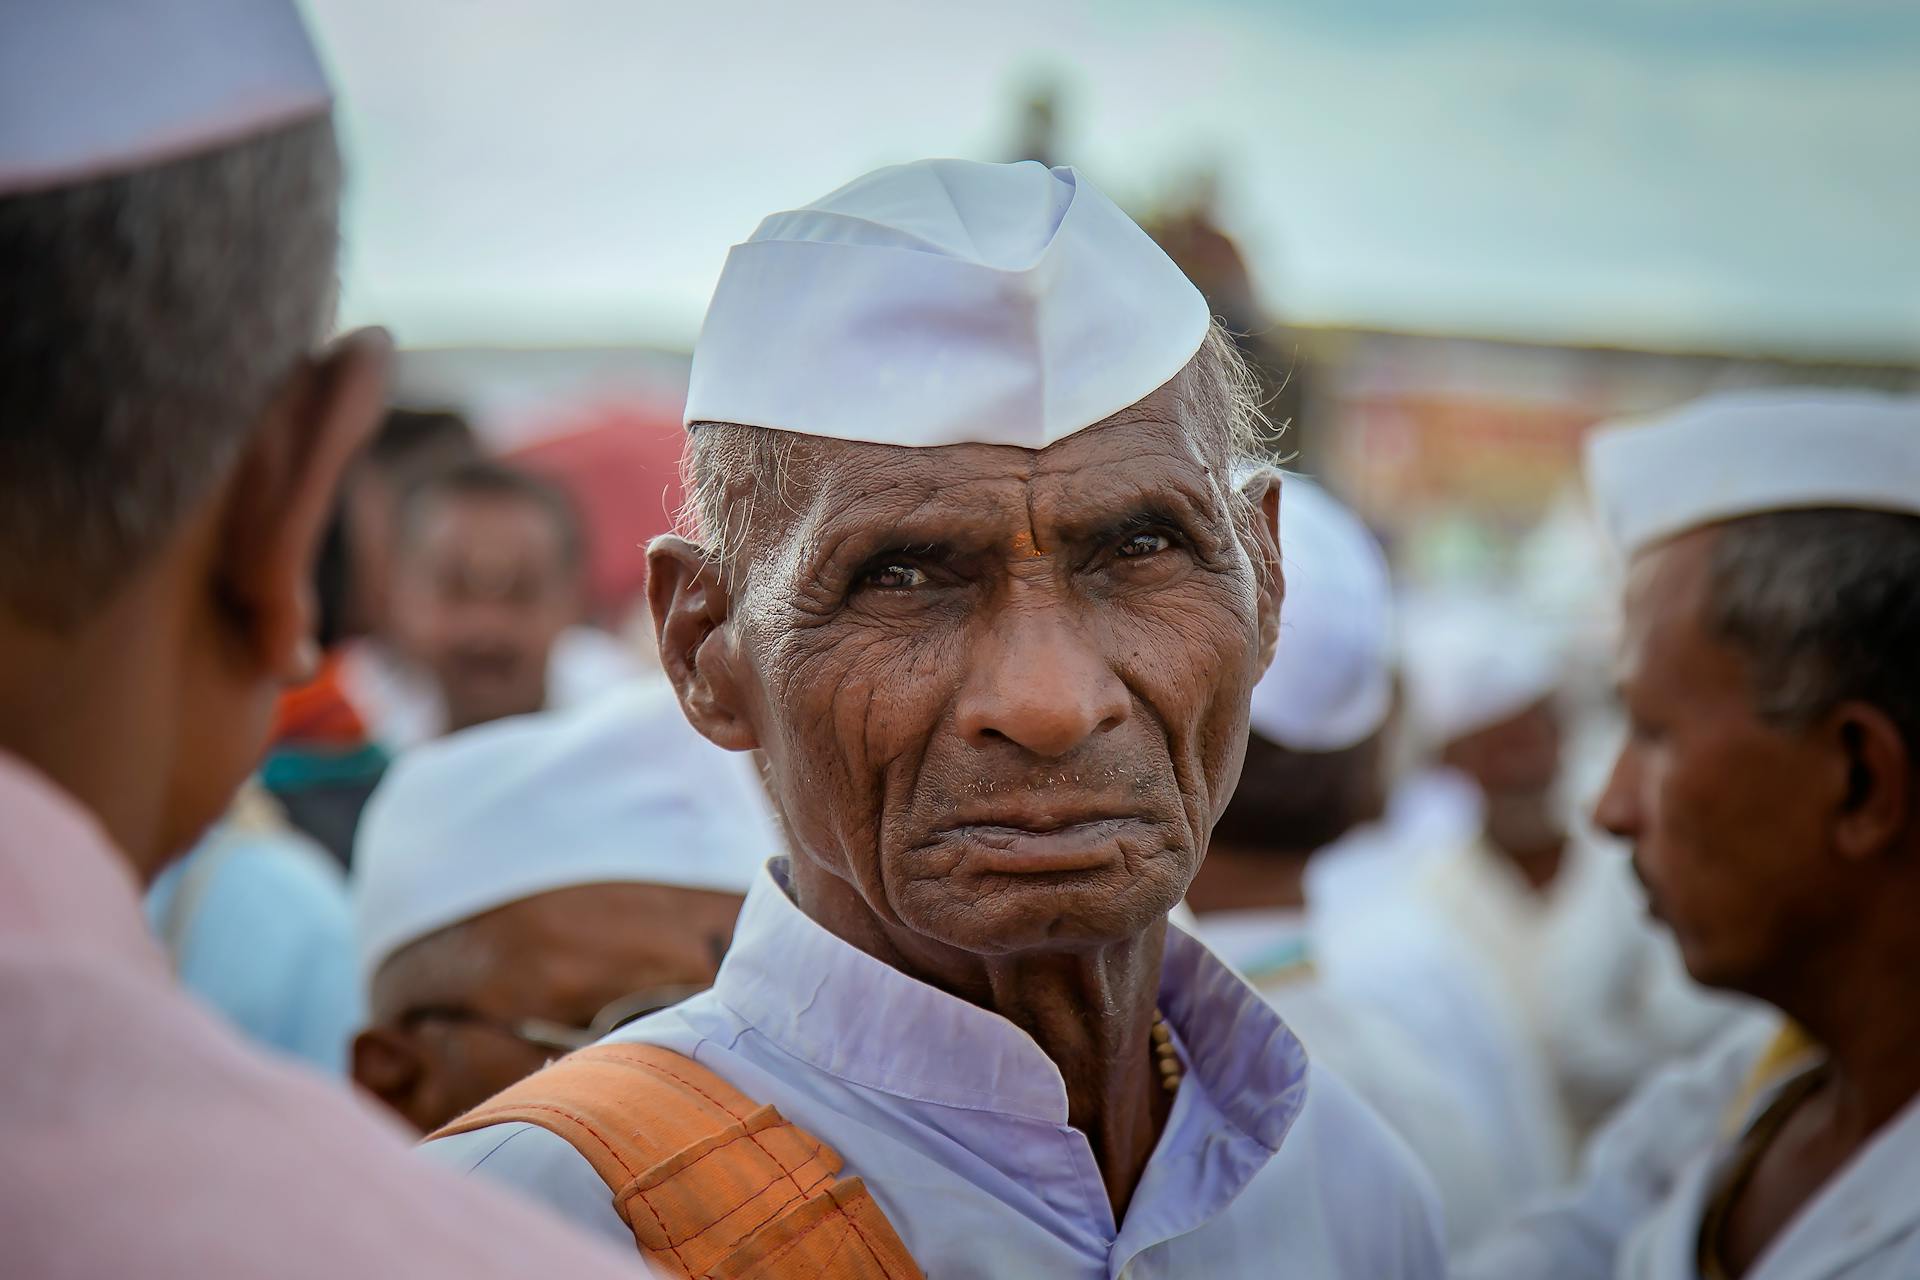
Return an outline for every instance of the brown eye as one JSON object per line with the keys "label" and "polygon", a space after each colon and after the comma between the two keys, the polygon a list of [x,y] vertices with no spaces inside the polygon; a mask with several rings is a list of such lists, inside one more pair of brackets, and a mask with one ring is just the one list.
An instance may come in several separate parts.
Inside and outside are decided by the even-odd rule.
{"label": "brown eye", "polygon": [[927,580],[926,572],[907,562],[894,562],[880,565],[865,576],[863,586],[881,590],[907,590],[923,585]]}
{"label": "brown eye", "polygon": [[1122,540],[1116,549],[1116,553],[1123,558],[1142,558],[1167,549],[1172,545],[1170,538],[1164,534],[1148,531],[1142,531],[1128,535]]}

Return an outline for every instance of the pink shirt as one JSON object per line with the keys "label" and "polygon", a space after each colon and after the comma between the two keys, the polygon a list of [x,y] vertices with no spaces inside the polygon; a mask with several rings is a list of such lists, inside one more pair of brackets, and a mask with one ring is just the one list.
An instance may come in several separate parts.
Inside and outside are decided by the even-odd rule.
{"label": "pink shirt", "polygon": [[632,1277],[635,1260],[581,1237],[535,1208],[432,1167],[411,1153],[405,1135],[366,1104],[305,1071],[260,1057],[180,989],[146,927],[135,877],[90,816],[38,774],[0,752],[0,1273],[53,1280],[103,1277],[277,1277],[318,1280],[370,1277]]}

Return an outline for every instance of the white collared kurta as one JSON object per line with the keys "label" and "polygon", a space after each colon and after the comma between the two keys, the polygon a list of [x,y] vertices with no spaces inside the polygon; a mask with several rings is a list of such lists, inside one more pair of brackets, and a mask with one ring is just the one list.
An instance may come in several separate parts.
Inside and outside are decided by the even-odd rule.
{"label": "white collared kurta", "polygon": [[[1666,1070],[1630,1099],[1594,1137],[1579,1186],[1538,1205],[1488,1243],[1457,1273],[1461,1280],[1697,1280],[1698,1239],[1706,1205],[1742,1134],[1775,1097],[1777,1085],[1741,1104],[1749,1076],[1773,1035],[1773,1026],[1748,1022],[1738,1027],[1704,1056]],[[1861,1152],[1788,1221],[1742,1280],[1915,1280],[1920,1270],[1920,1099],[1884,1127]]]}
{"label": "white collared kurta", "polygon": [[[1441,1278],[1443,1254],[1432,1189],[1404,1148],[1331,1072],[1310,1070],[1301,1044],[1257,994],[1187,934],[1169,928],[1160,1000],[1188,1069],[1168,1122],[1121,1223],[1116,1221],[1088,1140],[1068,1124],[1065,1082],[1034,1041],[1003,1018],[906,976],[829,933],[794,906],[784,887],[784,861],[776,860],[751,890],[714,990],[617,1032],[612,1039],[660,1045],[691,1057],[832,1146],[867,1185],[923,1270],[939,1280],[1294,1276],[1328,1280]],[[492,1126],[427,1144],[430,1159],[506,1183],[630,1250],[635,1245],[598,1174],[567,1142],[533,1125]]]}
{"label": "white collared kurta", "polygon": [[1498,1157],[1495,1144],[1476,1120],[1470,1103],[1410,1034],[1380,1011],[1332,991],[1317,973],[1309,917],[1301,909],[1271,908],[1212,913],[1198,920],[1195,932],[1266,998],[1305,1046],[1315,1066],[1333,1069],[1404,1140],[1436,1185],[1445,1218],[1449,1248],[1458,1253],[1501,1222],[1523,1189],[1520,1172]]}

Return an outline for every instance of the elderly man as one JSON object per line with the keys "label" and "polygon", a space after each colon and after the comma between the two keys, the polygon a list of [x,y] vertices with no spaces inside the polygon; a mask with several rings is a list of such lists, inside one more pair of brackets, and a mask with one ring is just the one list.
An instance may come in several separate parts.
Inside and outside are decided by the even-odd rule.
{"label": "elderly man", "polygon": [[1134,224],[1072,170],[938,160],[880,170],[800,210],[773,216],[729,256],[696,351],[687,415],[702,542],[656,541],[649,584],[663,661],[690,721],[722,747],[759,751],[792,849],[754,885],[714,992],[643,1021],[471,1115],[430,1149],[444,1162],[504,1180],[683,1275],[789,1255],[817,1240],[860,1275],[1128,1277],[1281,1274],[1360,1278],[1440,1274],[1431,1194],[1401,1148],[1334,1075],[1316,1068],[1262,998],[1168,920],[1231,793],[1245,746],[1248,696],[1276,643],[1278,483],[1247,456],[1257,440],[1243,372],[1192,286]]}
{"label": "elderly man", "polygon": [[433,1130],[569,1050],[711,985],[748,887],[780,839],[748,758],[723,752],[693,732],[664,682],[636,683],[583,710],[518,717],[454,735],[402,757],[374,797],[358,842],[353,874],[355,933],[373,1021],[353,1042],[355,1080],[422,1132]]}
{"label": "elderly man", "polygon": [[142,917],[139,893],[222,812],[262,749],[277,687],[312,667],[310,566],[343,469],[380,415],[387,343],[369,334],[322,346],[333,288],[339,170],[325,84],[294,9],[282,0],[209,0],[167,5],[93,0],[82,4],[0,4],[0,560],[0,1158],[0,1271],[28,1277],[494,1277],[619,1275],[619,1261],[511,1199],[419,1167],[391,1127],[317,1076],[259,1055],[182,991]]}
{"label": "elderly man", "polygon": [[1920,971],[1920,629],[1920,403],[1861,393],[1774,390],[1703,401],[1660,423],[1602,432],[1589,447],[1589,471],[1599,509],[1616,543],[1630,556],[1619,667],[1630,732],[1597,808],[1597,821],[1633,844],[1634,867],[1698,981],[1766,1000],[1795,1026],[1772,1042],[1743,1028],[1703,1060],[1649,1084],[1596,1137],[1583,1187],[1525,1217],[1467,1269],[1474,1278],[1892,1280],[1920,1275],[1920,996],[1914,975]]}

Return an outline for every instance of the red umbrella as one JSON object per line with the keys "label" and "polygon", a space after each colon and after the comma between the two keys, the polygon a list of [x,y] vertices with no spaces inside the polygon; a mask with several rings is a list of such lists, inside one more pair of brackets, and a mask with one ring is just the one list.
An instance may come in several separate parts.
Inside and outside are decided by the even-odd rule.
{"label": "red umbrella", "polygon": [[679,465],[684,437],[678,406],[632,401],[601,401],[576,408],[538,429],[536,442],[510,452],[510,459],[561,484],[575,500],[586,526],[590,552],[589,594],[592,617],[616,626],[640,598],[646,577],[645,550],[650,539],[672,529],[682,498]]}

